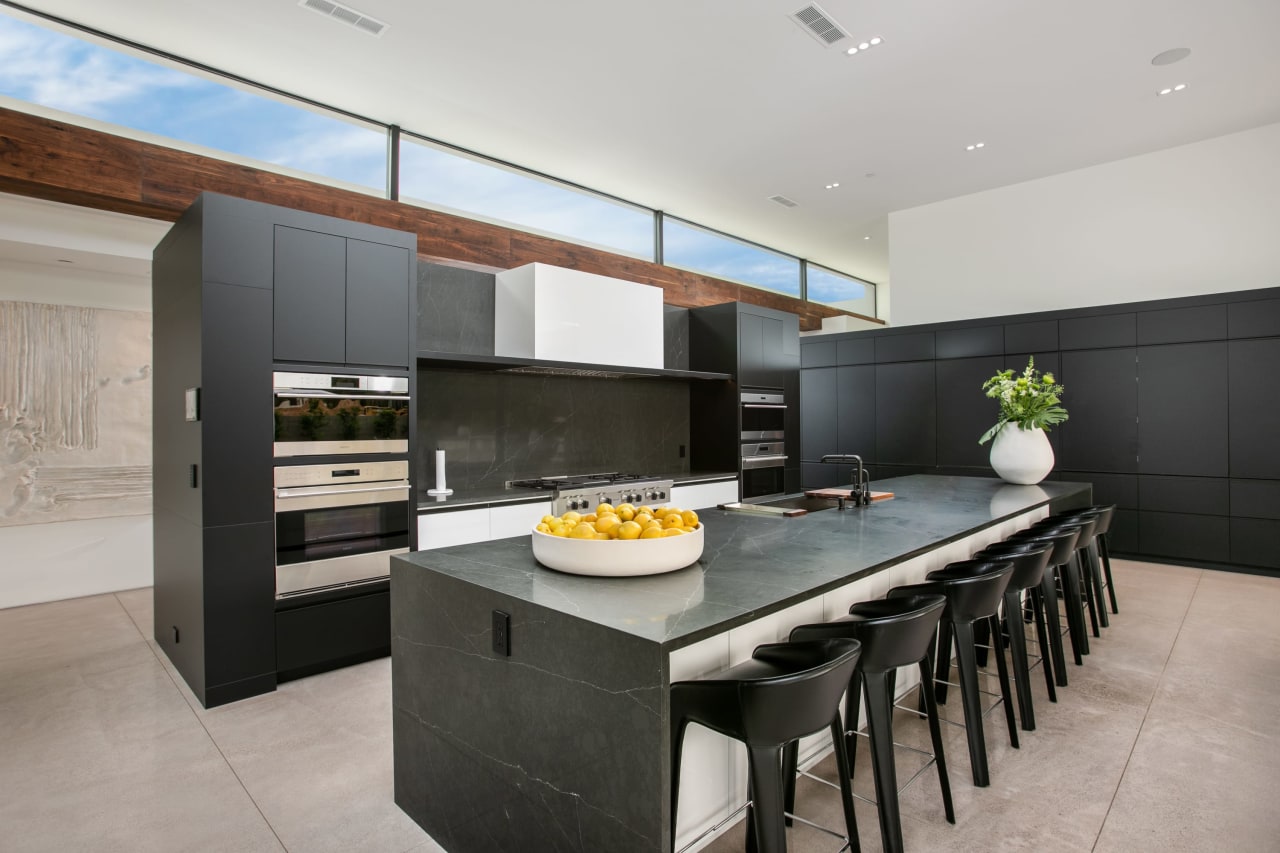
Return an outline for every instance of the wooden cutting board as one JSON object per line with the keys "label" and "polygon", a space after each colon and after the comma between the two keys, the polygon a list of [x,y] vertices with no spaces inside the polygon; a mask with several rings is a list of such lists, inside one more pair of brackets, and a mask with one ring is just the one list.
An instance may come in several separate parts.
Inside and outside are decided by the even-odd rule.
{"label": "wooden cutting board", "polygon": [[[852,497],[852,490],[848,489],[824,488],[825,489],[806,490],[804,494],[810,497],[833,499],[848,499]],[[890,499],[894,497],[893,492],[883,492],[871,491],[870,498],[873,502],[876,501]]]}

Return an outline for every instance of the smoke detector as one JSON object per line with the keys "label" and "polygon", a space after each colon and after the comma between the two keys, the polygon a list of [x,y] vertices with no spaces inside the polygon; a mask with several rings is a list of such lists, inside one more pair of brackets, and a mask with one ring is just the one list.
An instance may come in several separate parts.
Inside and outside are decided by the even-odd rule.
{"label": "smoke detector", "polygon": [[381,36],[389,25],[350,7],[332,0],[300,0],[299,5],[324,16],[345,23],[373,36]]}
{"label": "smoke detector", "polygon": [[848,33],[824,10],[816,4],[811,4],[788,16],[799,26],[817,40],[825,47],[831,47],[849,38]]}

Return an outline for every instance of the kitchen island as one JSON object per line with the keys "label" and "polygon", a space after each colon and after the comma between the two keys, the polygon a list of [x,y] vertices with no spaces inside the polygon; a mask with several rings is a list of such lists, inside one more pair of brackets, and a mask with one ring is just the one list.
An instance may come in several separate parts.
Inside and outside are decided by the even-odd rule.
{"label": "kitchen island", "polygon": [[[757,644],[784,639],[794,625],[837,617],[854,601],[880,597],[893,585],[909,583],[1055,510],[1086,505],[1092,496],[1089,484],[1047,482],[1037,486],[1010,486],[997,480],[919,475],[875,482],[872,487],[897,497],[865,507],[822,511],[791,519],[714,510],[701,513],[707,545],[699,563],[670,574],[630,578],[598,578],[561,574],[536,564],[527,535],[392,558],[393,713],[396,803],[451,853],[506,850],[593,851],[657,851],[669,849],[668,685],[745,660]],[[745,798],[745,772],[738,749],[724,738],[694,727],[686,738],[679,825],[681,844],[726,815]],[[510,616],[507,637],[495,636],[496,613]],[[801,748],[809,757],[824,748],[819,737]]]}

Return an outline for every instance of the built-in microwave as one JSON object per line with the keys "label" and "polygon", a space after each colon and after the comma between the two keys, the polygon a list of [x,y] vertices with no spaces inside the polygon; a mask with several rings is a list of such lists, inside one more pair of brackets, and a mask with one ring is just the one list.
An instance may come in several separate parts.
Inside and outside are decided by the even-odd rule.
{"label": "built-in microwave", "polygon": [[401,376],[364,376],[287,372],[277,372],[273,374],[274,398],[274,456],[280,457],[377,453],[382,454],[408,453],[409,407],[408,378]]}

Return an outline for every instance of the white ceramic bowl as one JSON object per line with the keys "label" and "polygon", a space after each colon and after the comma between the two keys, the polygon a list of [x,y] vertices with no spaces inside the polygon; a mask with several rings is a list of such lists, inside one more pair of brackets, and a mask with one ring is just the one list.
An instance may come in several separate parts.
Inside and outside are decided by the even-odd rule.
{"label": "white ceramic bowl", "polygon": [[704,544],[704,526],[700,524],[692,533],[658,539],[616,540],[581,540],[559,537],[532,530],[532,548],[535,558],[546,567],[573,574],[600,576],[635,576],[671,572],[691,565],[701,557]]}

